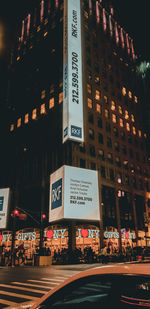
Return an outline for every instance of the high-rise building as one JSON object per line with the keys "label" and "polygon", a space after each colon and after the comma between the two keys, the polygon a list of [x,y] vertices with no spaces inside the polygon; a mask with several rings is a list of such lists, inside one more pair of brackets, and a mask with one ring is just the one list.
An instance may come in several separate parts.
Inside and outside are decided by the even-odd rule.
{"label": "high-rise building", "polygon": [[[16,247],[23,241],[32,252],[38,247],[40,242],[39,229],[42,223],[42,243],[52,251],[65,248],[79,248],[83,251],[86,246],[91,246],[95,252],[104,244],[116,247],[149,244],[150,230],[147,223],[150,212],[149,204],[150,198],[149,168],[146,150],[146,135],[143,130],[142,117],[142,100],[139,96],[139,90],[137,86],[136,65],[136,59],[132,37],[117,23],[113,8],[101,0],[43,0],[37,2],[37,6],[26,16],[18,29],[18,34],[14,57],[11,99],[14,110],[10,125],[9,143],[10,151],[10,159],[8,163],[8,172],[3,181],[3,186],[11,188],[11,213],[16,207],[20,212],[20,217],[27,215],[26,221],[17,219],[15,242]],[[83,175],[83,170],[89,171],[89,176],[85,177],[86,185],[93,181],[92,175],[98,175],[98,189],[99,197],[95,203],[100,215],[96,220],[87,216],[86,204],[81,216],[79,204],[75,202],[78,214],[68,216],[64,215],[56,217],[53,221],[49,215],[49,200],[53,199],[52,193],[54,189],[51,185],[52,178],[60,168],[72,177],[72,169],[67,170],[68,166],[76,168]],[[64,192],[57,191],[54,196],[55,201],[62,197],[64,209],[68,209],[72,197],[66,202],[63,194],[70,194],[69,184],[64,186]],[[4,229],[2,233],[5,241],[9,232]],[[8,227],[10,231],[13,219],[10,215]],[[60,188],[62,184],[54,177],[57,184]],[[76,185],[80,182],[77,171]],[[92,194],[96,194],[96,181]],[[63,205],[56,204],[51,210]],[[62,177],[63,181],[67,184],[67,179]]]}

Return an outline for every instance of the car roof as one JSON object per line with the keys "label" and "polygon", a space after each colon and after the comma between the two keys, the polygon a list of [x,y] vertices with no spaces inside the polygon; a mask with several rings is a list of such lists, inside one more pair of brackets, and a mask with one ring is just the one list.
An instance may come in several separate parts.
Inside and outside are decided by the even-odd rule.
{"label": "car roof", "polygon": [[146,275],[150,275],[150,263],[122,263],[118,264],[108,265],[96,267],[89,270],[82,271],[66,280],[50,291],[45,295],[36,303],[31,307],[31,309],[35,309],[36,308],[45,300],[61,288],[70,283],[78,279],[86,277],[95,275],[108,274],[121,274]]}

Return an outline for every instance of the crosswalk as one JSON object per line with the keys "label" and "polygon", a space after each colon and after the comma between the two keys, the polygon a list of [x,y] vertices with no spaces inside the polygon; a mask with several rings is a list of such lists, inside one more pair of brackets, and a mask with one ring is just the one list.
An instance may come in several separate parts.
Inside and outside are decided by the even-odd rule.
{"label": "crosswalk", "polygon": [[36,301],[49,291],[65,280],[70,277],[77,272],[71,273],[73,272],[71,272],[66,275],[62,275],[58,276],[58,275],[53,276],[53,278],[46,278],[46,277],[38,279],[29,279],[25,281],[27,282],[13,281],[6,284],[0,284],[0,309],[7,308],[12,308],[23,303],[29,302],[32,301]]}

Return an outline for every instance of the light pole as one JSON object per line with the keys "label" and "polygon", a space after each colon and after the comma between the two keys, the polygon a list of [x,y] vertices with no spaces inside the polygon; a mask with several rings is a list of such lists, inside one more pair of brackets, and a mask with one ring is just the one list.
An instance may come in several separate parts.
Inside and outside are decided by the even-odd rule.
{"label": "light pole", "polygon": [[18,209],[15,209],[11,215],[13,218],[13,222],[12,235],[12,239],[11,254],[11,265],[12,267],[15,266],[15,242],[16,226],[16,218],[19,217],[19,213]]}

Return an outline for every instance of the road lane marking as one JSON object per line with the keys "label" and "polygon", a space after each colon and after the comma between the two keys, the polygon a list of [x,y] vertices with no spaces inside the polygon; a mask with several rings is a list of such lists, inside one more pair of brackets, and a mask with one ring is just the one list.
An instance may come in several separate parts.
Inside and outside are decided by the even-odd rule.
{"label": "road lane marking", "polygon": [[5,292],[7,291],[0,290],[0,295],[7,295],[20,298],[32,300],[39,300],[39,297],[30,296],[21,294],[14,293],[10,292]]}
{"label": "road lane marking", "polygon": [[13,306],[17,304],[17,303],[9,301],[2,299],[0,299],[0,306],[2,304],[10,306]]}
{"label": "road lane marking", "polygon": [[41,277],[42,280],[53,281],[64,282],[64,280],[62,279],[57,279],[53,278],[55,279],[42,278]]}
{"label": "road lane marking", "polygon": [[40,288],[38,287],[44,288],[50,290],[48,289],[52,287],[51,286],[47,286],[43,285],[43,286],[39,284],[39,285],[34,284],[30,283],[26,283],[16,282],[10,282],[13,284],[27,286],[36,287]]}
{"label": "road lane marking", "polygon": [[[45,281],[37,280],[31,280],[31,279],[27,281],[32,282],[46,283],[50,283],[49,281]],[[58,285],[58,283],[50,282],[52,283],[50,284]]]}
{"label": "road lane marking", "polygon": [[4,284],[0,284],[0,287],[4,287],[13,289],[17,289],[16,288],[20,290],[34,292],[41,294],[46,294],[47,292],[48,291],[44,291],[33,289],[27,288],[23,287],[25,288],[22,287],[14,286],[15,285],[11,286],[13,285]]}

